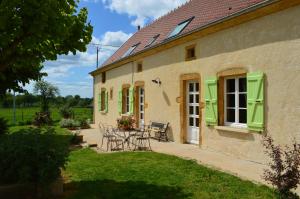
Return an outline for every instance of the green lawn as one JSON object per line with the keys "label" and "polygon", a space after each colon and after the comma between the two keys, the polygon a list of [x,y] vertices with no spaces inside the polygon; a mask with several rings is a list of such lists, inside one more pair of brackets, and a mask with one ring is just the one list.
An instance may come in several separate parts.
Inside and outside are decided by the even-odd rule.
{"label": "green lawn", "polygon": [[[39,112],[40,108],[38,107],[35,107],[31,108],[20,108],[16,109],[16,120],[18,125],[20,121],[21,122],[32,121],[34,117],[36,112]],[[80,118],[84,117],[92,119],[92,109],[90,108],[73,108],[75,116],[75,118]],[[7,119],[9,121],[9,125],[12,125],[13,123],[13,109],[6,109],[0,108],[0,117]],[[59,109],[57,108],[51,108],[51,113],[52,119],[56,122],[60,121],[61,117],[59,113]]]}
{"label": "green lawn", "polygon": [[204,199],[208,198],[217,199],[215,198],[230,199],[276,198],[275,194],[272,189],[265,186],[260,186],[225,173],[213,170],[199,165],[195,162],[190,160],[184,160],[177,157],[150,152],[141,152],[133,153],[129,152],[106,154],[99,154],[89,149],[82,149],[84,150],[73,151],[70,156],[70,161],[66,168],[65,174],[70,179],[67,187],[71,187],[77,191],[67,197],[69,199],[116,199],[120,198],[124,199],[129,198],[150,199],[171,199],[194,198]]}

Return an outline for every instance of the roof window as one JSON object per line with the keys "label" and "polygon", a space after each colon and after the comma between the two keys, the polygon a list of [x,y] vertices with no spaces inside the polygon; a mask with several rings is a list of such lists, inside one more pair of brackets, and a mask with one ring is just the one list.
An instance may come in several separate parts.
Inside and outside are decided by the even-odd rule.
{"label": "roof window", "polygon": [[161,34],[158,34],[156,35],[152,38],[151,38],[149,42],[145,47],[145,48],[149,47],[157,40],[160,35]]}
{"label": "roof window", "polygon": [[137,44],[136,44],[130,47],[125,53],[122,57],[123,58],[128,56],[132,54],[133,51],[137,48],[140,43],[139,43]]}
{"label": "roof window", "polygon": [[194,18],[195,17],[191,17],[191,18],[182,22],[177,25],[169,35],[168,38],[174,37],[175,36],[181,33],[188,25]]}

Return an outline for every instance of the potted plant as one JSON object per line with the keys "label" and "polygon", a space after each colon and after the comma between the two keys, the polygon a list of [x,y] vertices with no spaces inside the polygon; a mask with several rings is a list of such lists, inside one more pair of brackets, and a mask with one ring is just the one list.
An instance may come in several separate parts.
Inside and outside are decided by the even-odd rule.
{"label": "potted plant", "polygon": [[126,130],[130,130],[134,128],[135,122],[134,118],[131,116],[123,116],[123,117],[117,120],[118,126],[119,129]]}

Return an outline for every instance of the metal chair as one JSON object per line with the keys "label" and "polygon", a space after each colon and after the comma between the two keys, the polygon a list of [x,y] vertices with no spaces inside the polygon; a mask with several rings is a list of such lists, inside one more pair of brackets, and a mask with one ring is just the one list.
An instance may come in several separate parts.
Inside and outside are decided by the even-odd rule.
{"label": "metal chair", "polygon": [[125,140],[119,133],[118,129],[112,126],[113,125],[108,125],[107,127],[107,131],[113,136],[110,136],[108,142],[110,143],[108,143],[110,147],[110,150],[113,151],[118,151],[123,150],[124,152],[124,144]]}
{"label": "metal chair", "polygon": [[140,130],[141,135],[136,137],[136,141],[134,150],[136,151],[137,150],[148,151],[152,151],[150,139],[151,138],[149,129],[145,126],[143,126]]}
{"label": "metal chair", "polygon": [[102,123],[99,123],[99,126],[100,132],[102,135],[101,147],[99,148],[103,149],[104,140],[106,139],[106,151],[110,150],[109,149],[110,143],[113,137],[117,137],[114,135],[113,136],[113,132],[109,130],[108,126]]}

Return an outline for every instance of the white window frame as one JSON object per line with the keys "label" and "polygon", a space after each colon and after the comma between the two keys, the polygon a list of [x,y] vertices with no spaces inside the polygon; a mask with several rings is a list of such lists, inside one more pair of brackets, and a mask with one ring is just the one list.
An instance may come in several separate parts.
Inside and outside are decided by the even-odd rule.
{"label": "white window frame", "polygon": [[[235,77],[230,77],[224,78],[224,123],[226,126],[230,126],[240,128],[247,128],[247,123],[239,123],[239,109],[243,109],[247,111],[247,107],[245,108],[239,107],[239,94],[246,94],[247,96],[247,91],[245,92],[240,92],[239,89],[239,79],[242,78],[246,78],[246,76],[233,76]],[[234,94],[235,96],[235,108],[234,106],[235,114],[235,122],[227,122],[227,94]],[[231,80],[229,79],[234,79],[235,81],[235,91],[233,92],[227,92],[227,80]]]}

